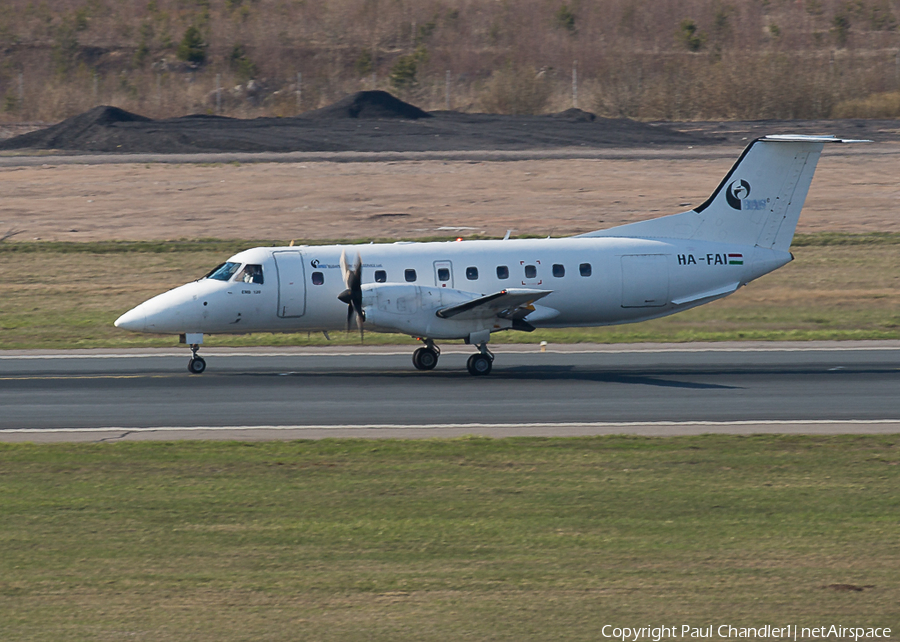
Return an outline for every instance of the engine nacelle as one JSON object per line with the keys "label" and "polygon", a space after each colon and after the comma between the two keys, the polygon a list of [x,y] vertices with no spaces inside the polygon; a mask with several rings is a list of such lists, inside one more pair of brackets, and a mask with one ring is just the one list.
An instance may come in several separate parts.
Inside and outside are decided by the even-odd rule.
{"label": "engine nacelle", "polygon": [[383,284],[367,284],[362,287],[363,301],[367,329],[385,332],[397,332],[413,336],[441,339],[467,339],[472,333],[509,329],[514,325],[511,321],[494,317],[482,319],[444,319],[437,316],[435,312],[446,307],[456,305],[478,298],[477,294],[446,288],[387,283]]}

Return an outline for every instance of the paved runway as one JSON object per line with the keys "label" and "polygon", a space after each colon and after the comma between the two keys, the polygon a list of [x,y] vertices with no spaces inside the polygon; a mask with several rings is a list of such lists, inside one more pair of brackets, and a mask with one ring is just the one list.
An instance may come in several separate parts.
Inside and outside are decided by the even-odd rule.
{"label": "paved runway", "polygon": [[101,354],[5,354],[0,359],[0,438],[6,441],[121,438],[259,438],[346,436],[445,436],[474,433],[502,436],[514,434],[601,434],[605,433],[672,434],[707,432],[900,432],[900,344],[868,344],[849,350],[836,343],[809,349],[760,344],[726,347],[663,346],[649,352],[647,347],[567,346],[541,354],[536,346],[499,346],[492,375],[475,378],[465,372],[465,359],[472,350],[464,346],[447,347],[435,372],[415,372],[410,361],[411,349],[399,347],[331,350],[206,350],[208,372],[198,377],[186,372],[187,350],[124,352]]}

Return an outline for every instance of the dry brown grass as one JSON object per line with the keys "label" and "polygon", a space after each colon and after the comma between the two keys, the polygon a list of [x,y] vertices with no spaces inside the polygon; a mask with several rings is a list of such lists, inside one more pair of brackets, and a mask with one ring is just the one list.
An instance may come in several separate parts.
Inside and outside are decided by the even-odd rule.
{"label": "dry brown grass", "polygon": [[835,106],[833,113],[836,118],[900,118],[900,91],[873,94],[863,98],[843,101]]}
{"label": "dry brown grass", "polygon": [[[156,117],[215,110],[216,78],[221,78],[223,113],[236,116],[289,115],[326,104],[347,93],[373,87],[390,89],[429,109],[445,107],[445,72],[451,71],[451,104],[458,109],[518,110],[517,84],[500,93],[493,75],[508,69],[512,76],[546,85],[547,98],[538,107],[550,111],[571,107],[571,70],[576,59],[582,84],[580,105],[604,114],[656,119],[830,117],[836,103],[900,89],[900,0],[706,1],[595,0],[591,2],[454,0],[406,3],[381,0],[325,0],[321,2],[285,2],[281,0],[159,0],[124,4],[111,0],[5,0],[0,25],[0,118],[7,120],[56,120],[99,104],[113,104]],[[194,69],[176,58],[177,46],[189,25],[198,27],[207,45],[207,62]],[[389,78],[399,59],[417,52],[415,73],[399,86]],[[253,76],[263,88],[255,96],[229,90]],[[302,100],[298,107],[296,73],[303,73]],[[231,56],[239,45],[246,57]]]}

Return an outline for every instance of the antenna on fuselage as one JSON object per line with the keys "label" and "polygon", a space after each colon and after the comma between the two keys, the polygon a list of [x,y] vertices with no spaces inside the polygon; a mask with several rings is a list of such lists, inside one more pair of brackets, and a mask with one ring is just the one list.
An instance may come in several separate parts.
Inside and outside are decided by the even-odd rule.
{"label": "antenna on fuselage", "polygon": [[512,232],[513,231],[515,231],[511,229],[508,229],[506,233],[506,234],[502,240],[509,240]]}

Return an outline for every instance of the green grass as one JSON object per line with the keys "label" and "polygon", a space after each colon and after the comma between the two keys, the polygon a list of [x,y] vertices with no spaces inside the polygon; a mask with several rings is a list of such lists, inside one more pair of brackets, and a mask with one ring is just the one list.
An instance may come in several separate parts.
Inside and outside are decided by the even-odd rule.
{"label": "green grass", "polygon": [[[664,341],[900,339],[900,235],[884,234],[854,235],[821,234],[798,238],[794,262],[754,282],[729,298],[663,319],[637,324],[598,328],[553,330],[530,333],[500,333],[492,339],[496,342],[602,343]],[[0,243],[0,271],[7,276],[0,283],[0,349],[174,346],[174,337],[135,334],[113,328],[113,321],[123,312],[158,293],[197,278],[236,251],[260,242],[202,240],[163,242],[53,243]],[[333,333],[331,342],[320,335],[297,334],[208,337],[208,345],[221,346],[358,344],[358,334]],[[368,344],[414,343],[407,337],[367,333]]]}
{"label": "green grass", "polygon": [[813,234],[796,234],[792,243],[793,247],[845,245],[900,245],[900,233],[894,232],[843,233],[839,232],[820,232]]}
{"label": "green grass", "polygon": [[[185,253],[208,252],[235,253],[251,247],[287,245],[292,240],[278,239],[254,239],[230,240],[209,238],[205,239],[184,239],[164,241],[126,241],[118,240],[83,242],[59,241],[18,241],[0,242],[0,253],[26,253],[65,254],[72,253],[89,254],[140,253]],[[892,232],[851,233],[833,232],[821,232],[812,234],[796,234],[792,243],[793,247],[845,245],[900,245],[900,233]],[[292,239],[295,245],[311,245],[393,243],[398,239],[373,237],[346,239]],[[432,236],[406,240],[418,242],[443,242],[455,240],[459,236]],[[466,240],[485,240],[495,238],[477,234],[468,234],[463,236]],[[517,238],[544,238],[537,235],[517,235]]]}
{"label": "green grass", "polygon": [[[394,243],[398,239],[390,238],[351,239],[311,240],[301,239],[249,240],[199,239],[183,239],[167,241],[124,241],[118,240],[82,242],[54,241],[32,241],[0,242],[0,255],[7,253],[76,254],[161,253],[182,253],[215,252],[233,254],[251,247],[268,246],[286,246],[293,242],[295,246],[316,246],[337,244],[358,245],[373,243]],[[444,242],[457,240],[458,236],[433,236],[416,238],[415,242]],[[484,240],[490,238],[477,234],[465,236],[466,240]],[[522,235],[517,238],[539,238],[533,235]]]}
{"label": "green grass", "polygon": [[[0,445],[0,637],[5,640],[455,640],[597,640],[601,625],[633,626],[782,623],[896,627],[900,610],[898,526],[900,437],[706,436],[677,438],[490,439],[237,443],[213,442],[28,445]],[[842,592],[825,587],[848,583],[866,590]]]}

